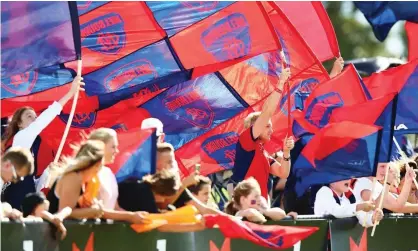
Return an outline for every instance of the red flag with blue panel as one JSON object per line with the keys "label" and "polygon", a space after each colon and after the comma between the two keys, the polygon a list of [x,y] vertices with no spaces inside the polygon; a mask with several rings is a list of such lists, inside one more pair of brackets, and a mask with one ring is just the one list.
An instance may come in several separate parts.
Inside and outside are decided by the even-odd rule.
{"label": "red flag with blue panel", "polygon": [[328,124],[317,132],[305,146],[293,166],[293,172],[297,180],[295,189],[299,197],[312,185],[328,184],[334,182],[353,178],[373,176],[378,162],[381,136],[381,127],[371,125],[361,124],[349,121]]}
{"label": "red flag with blue panel", "polygon": [[230,216],[218,215],[205,215],[204,218],[206,227],[213,228],[216,224],[226,238],[232,238],[248,240],[258,245],[277,250],[291,248],[297,243],[308,237],[317,231],[317,227],[284,226],[272,225],[269,226],[265,225],[261,225],[234,219]]}

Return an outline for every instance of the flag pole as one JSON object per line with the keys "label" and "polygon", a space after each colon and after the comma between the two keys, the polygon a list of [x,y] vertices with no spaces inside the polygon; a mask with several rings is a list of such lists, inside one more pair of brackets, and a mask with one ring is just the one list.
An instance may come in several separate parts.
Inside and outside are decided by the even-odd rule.
{"label": "flag pole", "polygon": [[[75,94],[73,98],[73,101],[70,114],[69,115],[65,130],[64,131],[63,135],[54,160],[54,163],[57,163],[59,159],[65,142],[72,122],[75,111],[76,106],[77,104],[79,93],[79,89],[78,89]],[[78,61],[77,59],[77,76],[81,78],[82,61],[80,58]]]}
{"label": "flag pole", "polygon": [[[390,166],[388,166],[386,170],[384,181],[383,190],[381,196],[381,198],[379,204],[378,209],[382,209],[384,199],[385,195],[386,185],[387,187],[387,182]],[[371,237],[373,237],[377,226],[379,223],[380,222],[375,222],[373,226],[372,233],[371,232]],[[370,195],[373,196],[373,195],[374,194]]]}
{"label": "flag pole", "polygon": [[[79,89],[78,89],[75,94],[73,98],[73,101],[71,109],[66,126],[61,141],[54,159],[54,164],[58,163],[64,144],[68,135],[69,130],[72,122],[75,111],[75,109],[77,104],[79,93]],[[54,176],[51,171],[52,170],[49,170],[46,180],[45,184],[42,185],[46,188],[50,188],[52,184],[50,184],[51,182],[51,176]],[[81,77],[82,69],[82,60],[78,58],[77,63],[77,76]],[[50,169],[51,168],[49,166],[48,169]]]}

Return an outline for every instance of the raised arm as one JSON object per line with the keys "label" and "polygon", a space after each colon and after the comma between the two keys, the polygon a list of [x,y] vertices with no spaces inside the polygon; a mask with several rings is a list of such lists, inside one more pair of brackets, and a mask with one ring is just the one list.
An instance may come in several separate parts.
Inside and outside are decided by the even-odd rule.
{"label": "raised arm", "polygon": [[277,108],[282,94],[284,84],[288,79],[290,75],[290,69],[287,68],[282,70],[277,88],[270,95],[267,99],[264,105],[260,115],[255,122],[252,129],[252,134],[254,138],[258,138],[263,131],[264,131],[270,120]]}

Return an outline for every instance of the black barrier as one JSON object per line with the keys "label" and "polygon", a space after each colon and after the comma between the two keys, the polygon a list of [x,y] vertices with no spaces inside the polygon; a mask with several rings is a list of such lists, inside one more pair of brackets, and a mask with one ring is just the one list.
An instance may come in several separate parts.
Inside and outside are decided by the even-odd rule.
{"label": "black barrier", "polygon": [[[131,229],[130,225],[123,222],[105,223],[66,221],[66,225],[68,232],[67,238],[63,241],[58,242],[52,238],[51,227],[46,223],[25,223],[1,222],[1,250],[6,251],[22,250],[27,251],[140,251],[266,251],[271,249],[261,247],[245,240],[225,239],[218,229],[212,229],[198,232],[182,233],[167,233],[156,231],[138,234]],[[309,237],[286,251],[327,251],[327,240],[329,225],[331,229],[331,235],[332,251],[358,250],[379,251],[407,251],[418,250],[418,217],[405,217],[396,218],[390,217],[383,220],[378,227],[374,237],[370,237],[371,228],[368,229],[368,234],[363,234],[364,229],[353,218],[345,219],[331,220],[320,218],[297,219],[297,221],[287,220],[268,223],[292,226],[316,226],[320,229]]]}
{"label": "black barrier", "polygon": [[370,251],[418,251],[418,217],[414,216],[388,216],[378,225],[373,238],[371,235],[372,228],[365,229],[358,224],[356,220],[351,218],[345,219],[334,220],[330,222],[331,236],[331,244],[332,250],[341,251],[365,250]]}

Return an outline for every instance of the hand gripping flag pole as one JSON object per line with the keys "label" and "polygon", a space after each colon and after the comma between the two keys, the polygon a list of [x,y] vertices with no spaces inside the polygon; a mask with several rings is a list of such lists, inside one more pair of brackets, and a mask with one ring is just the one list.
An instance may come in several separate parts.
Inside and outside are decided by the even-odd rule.
{"label": "hand gripping flag pole", "polygon": [[[388,168],[387,167],[384,180],[383,191],[382,189],[381,200],[380,198],[378,209],[382,209],[384,199],[385,195],[385,192],[387,184],[388,175],[390,167],[389,165]],[[373,225],[372,234],[371,232],[371,237],[373,237],[377,226],[378,224],[378,222],[375,222]],[[370,195],[373,196],[373,195],[374,194]]]}

